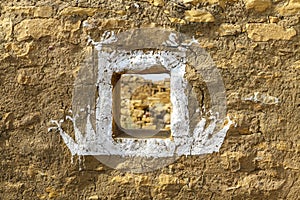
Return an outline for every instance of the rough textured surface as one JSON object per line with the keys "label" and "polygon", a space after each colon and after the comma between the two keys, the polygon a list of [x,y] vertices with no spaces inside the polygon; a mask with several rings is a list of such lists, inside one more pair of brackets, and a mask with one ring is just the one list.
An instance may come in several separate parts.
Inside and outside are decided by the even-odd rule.
{"label": "rough textured surface", "polygon": [[260,12],[264,11],[270,7],[271,7],[272,4],[270,0],[245,0],[246,8],[247,9],[254,9],[256,11]]}
{"label": "rough textured surface", "polygon": [[[0,199],[210,199],[298,199],[300,195],[300,180],[299,95],[300,45],[299,0],[283,1],[272,1],[272,5],[262,12],[246,8],[245,2],[240,1],[214,0],[206,2],[199,0],[185,0],[180,3],[173,1],[130,1],[116,1],[108,3],[96,0],[62,1],[9,0],[0,2],[0,153],[1,160],[0,171]],[[63,119],[71,107],[73,83],[81,63],[85,57],[87,33],[92,33],[94,39],[98,37],[106,30],[120,31],[142,26],[160,26],[169,27],[195,37],[206,51],[209,52],[223,76],[228,98],[228,114],[237,123],[229,131],[219,153],[209,155],[182,157],[174,163],[159,170],[142,174],[125,173],[106,167],[90,156],[81,157],[81,163],[76,156],[71,164],[71,154],[57,132],[47,132],[51,119]],[[185,18],[185,12],[193,10],[207,10],[213,17],[215,22],[191,22]],[[240,31],[220,37],[219,30],[222,23],[232,26],[242,26]],[[190,82],[199,92],[202,86],[192,70],[187,70]],[[93,20],[97,27],[85,27],[84,20]],[[281,35],[275,38],[264,27],[270,27]],[[66,124],[65,129],[72,131],[72,124]],[[252,23],[261,25],[250,28],[245,26]]]}
{"label": "rough textured surface", "polygon": [[214,22],[215,19],[214,18],[212,14],[204,10],[190,10],[185,12],[185,19],[190,22]]}
{"label": "rough textured surface", "polygon": [[296,31],[294,28],[290,28],[286,29],[279,25],[273,23],[271,24],[264,24],[256,23],[246,24],[246,28],[248,35],[248,37],[254,41],[259,41],[278,40],[289,40],[296,35]]}
{"label": "rough textured surface", "polygon": [[282,3],[284,4],[283,5],[278,7],[278,10],[281,15],[292,15],[299,14],[300,10],[300,1],[298,0],[291,0],[287,2]]}
{"label": "rough textured surface", "polygon": [[113,118],[119,118],[120,122],[118,125],[126,129],[148,129],[152,130],[157,129],[161,129],[170,130],[170,114],[172,106],[170,100],[170,78],[166,78],[162,77],[159,81],[150,78],[137,75],[128,74],[122,76],[119,81],[120,81],[120,110],[120,114]]}
{"label": "rough textured surface", "polygon": [[222,23],[224,24],[221,24],[218,30],[220,36],[224,36],[235,35],[241,33],[241,26],[239,25],[230,24],[226,23]]}
{"label": "rough textured surface", "polygon": [[58,20],[54,19],[27,19],[29,20],[24,20],[22,21],[14,27],[14,35],[16,35],[16,40],[19,41],[23,41],[28,39],[31,37],[34,39],[39,39],[42,37],[50,36],[54,33],[52,29],[54,28],[52,27],[58,28],[59,24],[60,25]]}

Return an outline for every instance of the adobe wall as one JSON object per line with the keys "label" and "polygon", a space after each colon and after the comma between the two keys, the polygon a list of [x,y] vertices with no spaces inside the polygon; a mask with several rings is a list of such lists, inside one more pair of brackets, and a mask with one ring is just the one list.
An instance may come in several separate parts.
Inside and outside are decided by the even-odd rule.
{"label": "adobe wall", "polygon": [[[242,199],[298,199],[300,195],[300,138],[299,134],[300,114],[299,88],[300,62],[300,0],[285,1],[281,0],[208,0],[184,0],[180,1],[156,0],[135,1],[71,0],[64,1],[8,0],[0,3],[0,185],[0,199]],[[48,132],[51,119],[64,119],[72,106],[73,84],[77,73],[86,56],[88,35],[97,41],[106,29],[118,32],[139,27],[163,27],[172,29],[197,39],[200,44],[211,56],[222,75],[227,95],[227,115],[237,124],[230,128],[219,152],[207,155],[182,157],[172,164],[156,171],[139,174],[118,171],[107,167],[91,156],[85,156],[80,163],[77,156],[71,163],[71,154],[57,131]],[[190,77],[192,86],[197,88],[199,81],[193,78],[193,73],[189,70],[185,76]],[[89,29],[84,26],[85,19],[96,24],[96,28]],[[72,133],[72,123],[65,123],[63,128]]]}

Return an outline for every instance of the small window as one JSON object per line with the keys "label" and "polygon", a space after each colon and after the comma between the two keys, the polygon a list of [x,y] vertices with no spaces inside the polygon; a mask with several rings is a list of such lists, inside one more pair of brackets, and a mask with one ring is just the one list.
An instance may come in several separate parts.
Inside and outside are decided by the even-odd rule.
{"label": "small window", "polygon": [[170,76],[168,73],[146,74],[131,73],[129,74],[121,74],[115,73],[112,78],[113,92],[113,137],[114,139],[130,137],[137,138],[169,138],[171,135],[171,113],[172,107],[170,99]]}

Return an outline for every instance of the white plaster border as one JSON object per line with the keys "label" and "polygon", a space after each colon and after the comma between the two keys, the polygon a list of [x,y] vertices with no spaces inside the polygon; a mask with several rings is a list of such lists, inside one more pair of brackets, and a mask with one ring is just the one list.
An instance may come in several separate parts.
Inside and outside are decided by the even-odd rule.
{"label": "white plaster border", "polygon": [[[99,47],[98,54],[99,62],[98,60],[99,71],[97,84],[99,88],[99,97],[97,101],[96,112],[97,125],[96,130],[97,133],[101,133],[101,139],[103,143],[105,142],[106,149],[110,149],[110,154],[114,155],[131,156],[167,157],[173,156],[174,154],[183,155],[189,154],[189,146],[191,146],[188,141],[189,133],[189,122],[187,97],[185,93],[187,82],[184,78],[185,70],[185,63],[177,60],[181,57],[184,61],[185,55],[184,53],[168,52],[163,51],[158,53],[151,52],[147,53],[143,53],[142,51],[134,51],[129,54],[123,51],[112,54],[116,59],[110,63],[111,57]],[[169,138],[164,139],[154,138],[124,138],[116,142],[112,137],[112,127],[108,124],[112,124],[112,85],[110,83],[114,72],[118,73],[126,71],[141,71],[150,69],[153,66],[159,66],[163,66],[170,74],[171,80],[171,101],[173,108],[171,115],[171,128],[172,140]],[[99,152],[99,151],[94,153],[98,153],[106,155],[106,152]]]}

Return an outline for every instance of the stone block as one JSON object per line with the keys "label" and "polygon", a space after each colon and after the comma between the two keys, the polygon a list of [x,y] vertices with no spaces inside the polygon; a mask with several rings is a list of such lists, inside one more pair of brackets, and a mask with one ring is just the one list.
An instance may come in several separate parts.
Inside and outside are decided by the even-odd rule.
{"label": "stone block", "polygon": [[48,18],[52,16],[53,12],[53,10],[51,6],[45,6],[41,7],[37,7],[34,11],[34,17],[39,17]]}
{"label": "stone block", "polygon": [[218,30],[220,36],[224,36],[237,35],[235,34],[241,33],[241,26],[239,25],[237,25],[224,23],[222,24],[221,24]]}
{"label": "stone block", "polygon": [[247,9],[254,9],[255,11],[262,12],[271,7],[272,4],[270,0],[245,0],[246,8]]}
{"label": "stone block", "polygon": [[16,25],[14,29],[14,36],[16,37],[17,41],[23,41],[28,39],[31,37],[34,39],[40,39],[41,37],[57,35],[60,31],[61,27],[59,21],[56,19],[51,18],[47,19],[27,19]]}
{"label": "stone block", "polygon": [[260,41],[279,40],[289,40],[298,33],[296,31],[294,28],[289,28],[285,29],[285,28],[279,25],[273,23],[269,24],[256,23],[246,24],[246,30],[249,38],[253,40],[254,41]]}
{"label": "stone block", "polygon": [[9,18],[5,18],[2,20],[0,20],[0,42],[2,39],[7,40],[11,37],[13,28],[11,19]]}
{"label": "stone block", "polygon": [[5,6],[3,9],[5,12],[18,14],[23,15],[32,15],[35,8],[34,6]]}
{"label": "stone block", "polygon": [[185,11],[185,20],[189,21],[190,22],[213,22],[215,21],[214,17],[210,12],[203,10],[199,10],[191,9],[193,10]]}
{"label": "stone block", "polygon": [[90,8],[74,7],[66,7],[68,8],[64,8],[60,13],[60,15],[64,16],[77,15],[83,15],[92,16],[97,12],[101,12],[102,10],[98,8]]}
{"label": "stone block", "polygon": [[165,4],[164,0],[154,0],[153,3],[154,6],[164,6]]}
{"label": "stone block", "polygon": [[276,9],[279,13],[280,14],[284,16],[288,15],[292,15],[295,14],[300,13],[300,0],[290,0],[289,2],[288,0],[286,4],[282,6],[283,5],[279,5]]}

